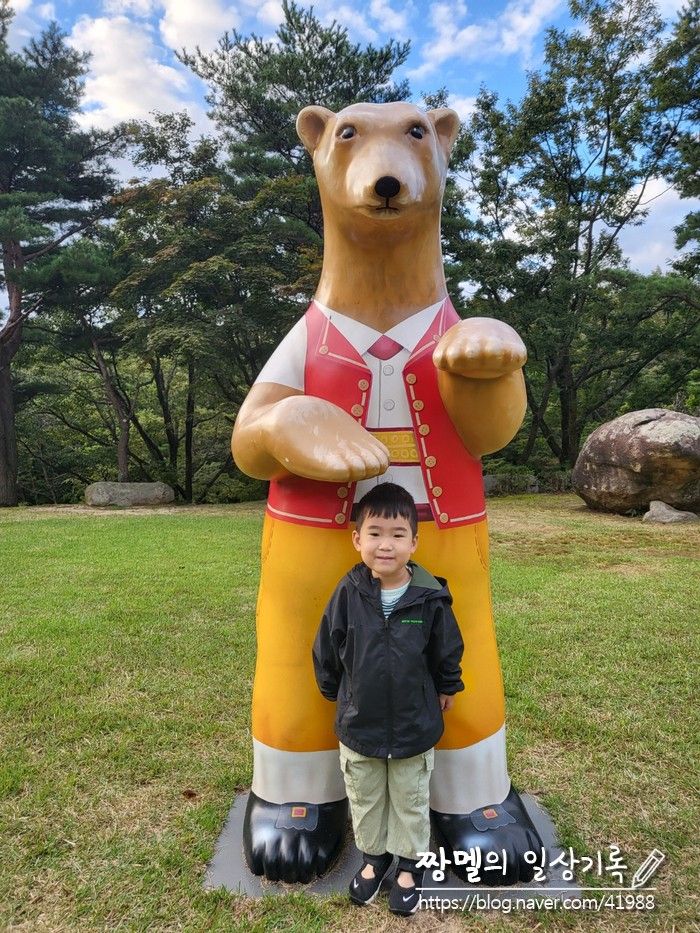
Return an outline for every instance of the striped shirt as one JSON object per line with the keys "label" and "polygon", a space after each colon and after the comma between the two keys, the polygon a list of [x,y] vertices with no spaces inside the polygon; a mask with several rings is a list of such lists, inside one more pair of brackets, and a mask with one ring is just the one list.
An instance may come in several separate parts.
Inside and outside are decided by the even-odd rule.
{"label": "striped shirt", "polygon": [[400,599],[405,594],[411,582],[409,579],[405,584],[398,588],[394,589],[381,589],[381,597],[382,607],[385,618],[388,618]]}

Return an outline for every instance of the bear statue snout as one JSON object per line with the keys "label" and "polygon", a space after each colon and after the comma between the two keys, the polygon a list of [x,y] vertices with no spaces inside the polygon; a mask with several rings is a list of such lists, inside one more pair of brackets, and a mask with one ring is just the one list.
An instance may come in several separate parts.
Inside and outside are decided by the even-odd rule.
{"label": "bear statue snout", "polygon": [[395,196],[400,192],[401,184],[398,179],[392,176],[382,176],[377,181],[374,186],[376,194],[383,199],[389,199]]}

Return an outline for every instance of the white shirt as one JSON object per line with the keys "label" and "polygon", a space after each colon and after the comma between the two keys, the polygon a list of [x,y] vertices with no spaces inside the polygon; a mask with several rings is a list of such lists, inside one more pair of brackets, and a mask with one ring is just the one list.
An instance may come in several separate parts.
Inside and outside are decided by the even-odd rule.
{"label": "white shirt", "polygon": [[[360,322],[334,311],[316,301],[316,305],[356,350],[372,373],[372,383],[368,403],[366,429],[371,431],[378,429],[412,429],[412,420],[402,376],[403,369],[411,354],[442,306],[442,300],[409,317],[386,332],[386,336],[401,344],[402,349],[391,359],[383,361],[366,352],[383,334]],[[256,379],[256,383],[276,383],[304,392],[304,372],[307,347],[307,331],[305,321],[302,317],[280,343]],[[426,504],[428,499],[420,465],[396,466],[392,465],[387,472],[378,477],[358,482],[355,491],[355,501],[359,500],[367,491],[382,482],[396,482],[410,492],[417,504]]]}

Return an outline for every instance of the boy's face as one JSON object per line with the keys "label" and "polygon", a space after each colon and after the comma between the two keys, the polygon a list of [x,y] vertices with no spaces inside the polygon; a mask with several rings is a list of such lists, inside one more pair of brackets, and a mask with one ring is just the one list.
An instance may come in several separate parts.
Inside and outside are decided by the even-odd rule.
{"label": "boy's face", "polygon": [[353,543],[362,560],[370,569],[375,578],[379,578],[383,587],[399,586],[406,582],[405,568],[417,545],[417,539],[413,534],[409,523],[404,517],[386,518],[371,515],[366,517],[359,531],[353,531]]}

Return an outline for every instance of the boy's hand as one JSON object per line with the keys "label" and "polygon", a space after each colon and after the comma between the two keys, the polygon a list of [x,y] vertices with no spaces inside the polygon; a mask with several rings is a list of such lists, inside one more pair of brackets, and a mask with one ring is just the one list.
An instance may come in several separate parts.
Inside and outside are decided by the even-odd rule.
{"label": "boy's hand", "polygon": [[454,703],[454,696],[452,695],[439,694],[440,707],[442,711],[449,711],[453,707]]}

